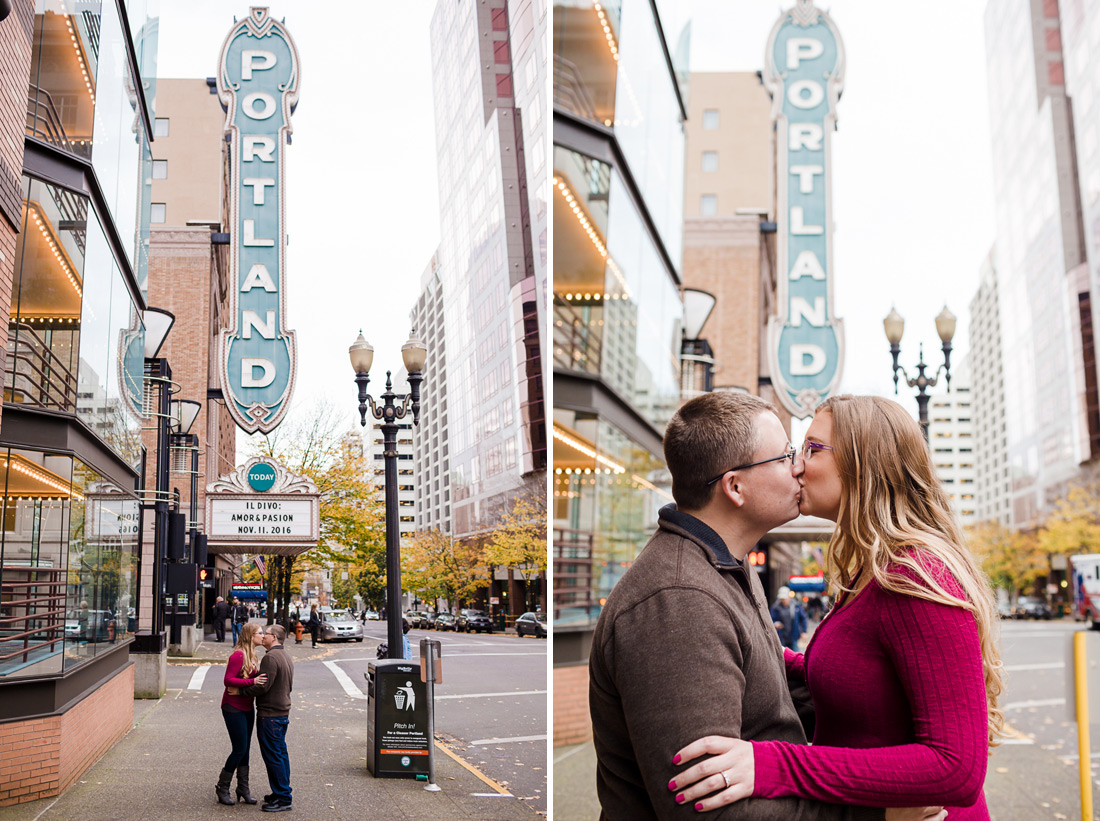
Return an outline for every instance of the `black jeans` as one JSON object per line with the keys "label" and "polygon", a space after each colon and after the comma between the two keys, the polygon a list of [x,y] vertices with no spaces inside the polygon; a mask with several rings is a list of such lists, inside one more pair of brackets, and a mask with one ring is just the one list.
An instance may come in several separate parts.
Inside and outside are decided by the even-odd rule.
{"label": "black jeans", "polygon": [[232,745],[232,750],[225,763],[224,769],[228,771],[235,771],[238,766],[249,766],[249,753],[255,720],[255,711],[243,712],[235,710],[227,710],[223,708],[222,713]]}

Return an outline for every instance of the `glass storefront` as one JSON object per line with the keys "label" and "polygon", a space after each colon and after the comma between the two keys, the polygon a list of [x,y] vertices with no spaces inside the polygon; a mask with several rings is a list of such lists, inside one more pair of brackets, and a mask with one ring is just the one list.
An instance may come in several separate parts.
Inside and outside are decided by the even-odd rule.
{"label": "glass storefront", "polygon": [[16,251],[4,388],[4,402],[73,413],[133,468],[139,466],[144,332],[139,312],[88,199],[69,190],[24,177],[23,230]]}
{"label": "glass storefront", "polygon": [[598,375],[653,425],[661,430],[679,403],[679,347],[683,311],[678,292],[618,173],[606,164],[558,146],[554,154],[554,367]]}
{"label": "glass storefront", "polygon": [[683,156],[685,139],[680,104],[650,3],[645,0],[618,0],[607,3],[561,0],[554,5],[554,105],[576,116],[612,128],[671,260],[678,267],[682,251],[683,165],[668,159]]}
{"label": "glass storefront", "polygon": [[[125,40],[131,33],[123,30],[116,5],[95,0],[37,0],[34,24],[26,122],[26,133],[61,150],[90,161],[138,283],[144,280],[147,267],[147,252],[149,199],[147,181],[151,176],[151,150],[142,121],[139,94],[143,94],[152,118],[155,89],[152,79],[138,85],[131,70]],[[140,18],[141,37],[134,40],[141,68],[148,71],[147,78],[155,77],[157,42],[157,19],[148,15],[155,12],[156,0],[134,3],[128,11]],[[131,26],[140,25],[131,17]]]}
{"label": "glass storefront", "polygon": [[554,421],[554,466],[553,531],[555,582],[554,590],[555,626],[571,629],[592,628],[608,595],[655,531],[659,507],[671,502],[670,479],[662,459],[638,444],[615,426],[595,415],[557,408]]}
{"label": "glass storefront", "polygon": [[78,460],[68,456],[21,449],[4,449],[0,451],[0,477],[4,492],[0,505],[4,513],[0,557],[0,678],[60,674],[111,648],[132,635],[136,627],[137,559],[139,548],[138,499]]}

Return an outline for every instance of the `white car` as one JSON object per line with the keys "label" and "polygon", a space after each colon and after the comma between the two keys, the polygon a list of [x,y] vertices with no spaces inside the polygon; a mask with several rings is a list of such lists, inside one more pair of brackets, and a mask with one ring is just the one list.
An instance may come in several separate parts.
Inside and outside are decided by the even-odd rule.
{"label": "white car", "polygon": [[378,612],[373,610],[365,610],[365,620],[378,621],[380,617]]}

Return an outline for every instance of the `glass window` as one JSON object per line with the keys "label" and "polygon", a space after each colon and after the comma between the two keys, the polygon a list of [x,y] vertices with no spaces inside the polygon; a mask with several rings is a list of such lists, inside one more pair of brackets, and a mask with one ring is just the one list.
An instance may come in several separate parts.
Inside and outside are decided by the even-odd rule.
{"label": "glass window", "polygon": [[87,158],[91,156],[94,118],[98,88],[98,71],[101,48],[101,0],[88,0],[79,4],[78,10],[60,0],[36,0],[27,104],[26,132],[32,136],[45,141],[62,150]]}
{"label": "glass window", "polygon": [[717,196],[712,194],[705,194],[700,196],[700,216],[712,216],[717,214]]}
{"label": "glass window", "polygon": [[598,9],[592,5],[569,2],[555,2],[553,10],[554,95],[554,104],[586,119],[610,126],[614,123],[619,52],[618,45],[622,0],[609,0],[600,3]]}
{"label": "glass window", "polygon": [[702,153],[702,171],[707,172],[714,172],[718,170],[718,156],[717,152],[711,151],[707,151]]}
{"label": "glass window", "polygon": [[705,109],[703,113],[703,126],[704,130],[717,130],[719,126],[719,111],[716,109]]}
{"label": "glass window", "polygon": [[22,231],[17,239],[8,338],[9,355],[5,364],[4,401],[63,411],[74,410],[77,390],[77,352],[79,344],[82,298],[85,288],[83,276],[87,241],[88,199],[74,192],[25,177],[22,182],[23,194]]}
{"label": "glass window", "polygon": [[169,137],[169,118],[155,118],[154,123],[154,138]]}
{"label": "glass window", "polygon": [[153,160],[152,165],[152,179],[167,179],[168,173],[168,164],[166,160]]}
{"label": "glass window", "polygon": [[154,224],[163,224],[166,219],[166,203],[150,203],[150,222]]}

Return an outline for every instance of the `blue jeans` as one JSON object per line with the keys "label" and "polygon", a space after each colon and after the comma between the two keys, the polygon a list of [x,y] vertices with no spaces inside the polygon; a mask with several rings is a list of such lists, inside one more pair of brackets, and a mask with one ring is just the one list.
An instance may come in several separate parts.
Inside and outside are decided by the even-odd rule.
{"label": "blue jeans", "polygon": [[261,752],[267,771],[273,802],[291,804],[290,765],[286,742],[289,720],[287,716],[258,718],[257,735]]}
{"label": "blue jeans", "polygon": [[244,623],[239,623],[234,621],[232,625],[232,636],[234,647],[238,640],[240,632],[244,625]]}
{"label": "blue jeans", "polygon": [[232,745],[232,750],[223,768],[228,771],[234,771],[240,766],[249,766],[249,754],[255,719],[255,711],[244,712],[223,709],[222,713]]}

